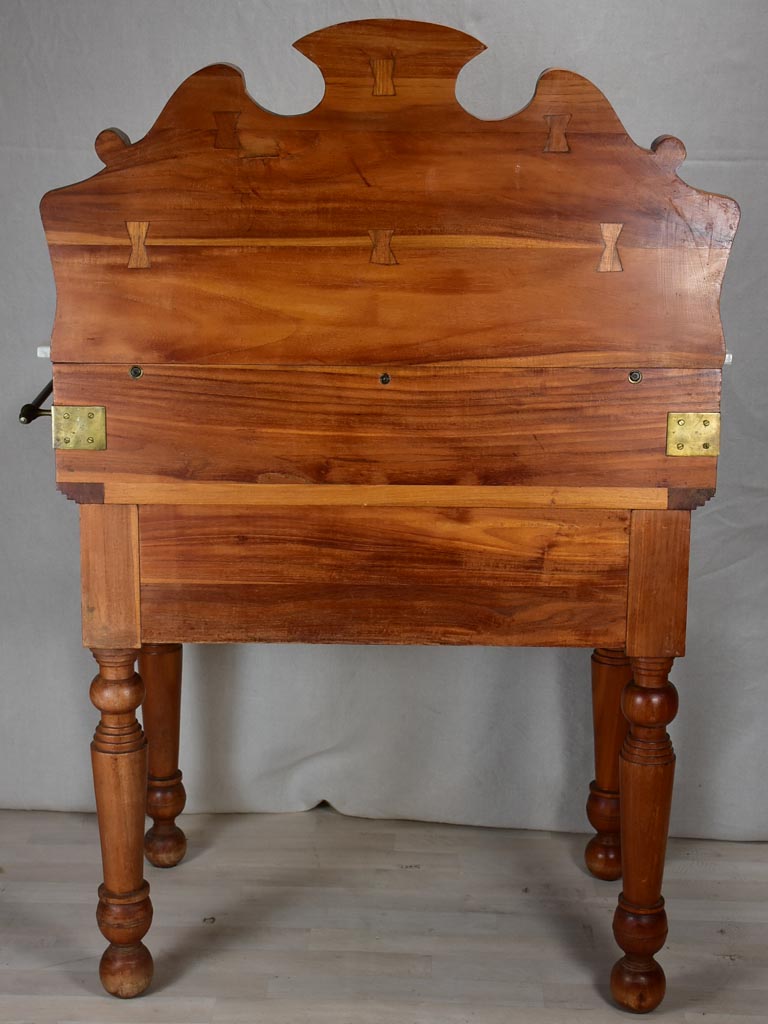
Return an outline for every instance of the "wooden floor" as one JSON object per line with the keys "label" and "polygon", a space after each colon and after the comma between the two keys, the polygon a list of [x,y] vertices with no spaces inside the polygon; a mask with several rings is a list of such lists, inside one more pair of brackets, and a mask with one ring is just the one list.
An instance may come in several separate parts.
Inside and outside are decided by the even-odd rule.
{"label": "wooden floor", "polygon": [[[585,836],[348,818],[323,807],[304,814],[184,816],[190,842],[187,861],[167,872],[147,866],[156,916],[147,941],[156,959],[155,981],[148,995],[127,1004],[102,994],[96,968],[103,944],[94,919],[96,885],[101,877],[94,815],[0,811],[0,1022],[185,1024],[590,1024],[629,1019],[608,1003],[607,978],[616,953],[611,934],[611,918],[620,884],[594,881],[580,864]],[[653,1016],[657,1020],[719,1024],[768,1019],[768,851],[765,845],[675,840],[670,845],[665,889],[672,933],[661,957],[670,982],[667,1000]]]}

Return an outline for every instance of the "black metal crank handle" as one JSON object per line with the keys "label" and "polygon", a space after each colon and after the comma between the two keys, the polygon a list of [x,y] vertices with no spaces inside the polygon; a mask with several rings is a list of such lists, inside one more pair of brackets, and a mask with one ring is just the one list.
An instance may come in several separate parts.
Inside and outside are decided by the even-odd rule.
{"label": "black metal crank handle", "polygon": [[19,413],[19,421],[23,424],[29,424],[41,416],[51,416],[51,410],[40,408],[52,393],[53,389],[53,380],[51,380],[31,402],[23,405]]}

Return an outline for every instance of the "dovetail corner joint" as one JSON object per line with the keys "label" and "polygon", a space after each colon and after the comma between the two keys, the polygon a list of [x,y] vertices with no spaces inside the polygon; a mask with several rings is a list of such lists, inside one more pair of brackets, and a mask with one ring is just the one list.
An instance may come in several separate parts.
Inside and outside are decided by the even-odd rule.
{"label": "dovetail corner joint", "polygon": [[104,406],[52,406],[52,440],[54,449],[100,451],[106,449],[106,410]]}
{"label": "dovetail corner joint", "polygon": [[127,266],[130,269],[145,269],[150,267],[150,261],[148,252],[146,248],[146,238],[150,222],[146,221],[142,222],[126,222],[126,226],[131,242],[131,251]]}
{"label": "dovetail corner joint", "polygon": [[551,153],[566,153],[570,152],[570,147],[566,133],[566,128],[571,119],[571,113],[560,113],[543,115],[549,126],[549,133],[544,148],[544,152]]}
{"label": "dovetail corner joint", "polygon": [[377,96],[392,96],[396,95],[393,76],[394,70],[394,58],[372,58],[370,62],[374,80],[372,95]]}
{"label": "dovetail corner joint", "polygon": [[600,226],[604,247],[597,269],[598,272],[622,272],[623,268],[619,254],[617,244],[619,236],[623,228],[623,223],[601,223]]}
{"label": "dovetail corner joint", "polygon": [[213,148],[235,150],[240,149],[240,143],[237,126],[241,111],[214,111],[213,116],[216,124],[217,132]]}
{"label": "dovetail corner joint", "polygon": [[669,412],[667,418],[667,437],[666,452],[667,456],[686,457],[694,456],[711,457],[719,455],[720,435],[720,412]]}
{"label": "dovetail corner joint", "polygon": [[391,248],[391,241],[394,234],[394,229],[389,229],[385,230],[377,229],[368,232],[372,243],[372,248],[370,258],[370,262],[384,265],[397,265],[398,262]]}

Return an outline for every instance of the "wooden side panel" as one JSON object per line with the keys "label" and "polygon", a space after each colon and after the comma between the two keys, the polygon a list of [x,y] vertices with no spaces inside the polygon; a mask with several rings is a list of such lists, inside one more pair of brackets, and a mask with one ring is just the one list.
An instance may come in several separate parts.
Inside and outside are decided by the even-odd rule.
{"label": "wooden side panel", "polygon": [[382,378],[380,371],[357,367],[310,368],[147,366],[139,380],[131,379],[128,366],[93,365],[55,366],[56,403],[107,406],[107,448],[104,452],[57,451],[58,481],[223,481],[252,484],[452,485],[700,488],[715,487],[716,458],[673,458],[666,455],[667,412],[679,408],[715,411],[719,408],[720,370],[646,370],[639,385],[629,382],[627,369],[515,369],[505,365],[402,368]]}
{"label": "wooden side panel", "polygon": [[629,581],[626,652],[630,656],[660,657],[684,656],[685,650],[690,534],[690,510],[637,510],[632,513],[630,536]]}
{"label": "wooden side panel", "polygon": [[136,506],[86,504],[80,507],[82,616],[83,646],[94,648],[139,648],[140,642],[138,510]]}
{"label": "wooden side panel", "polygon": [[511,512],[493,509],[314,507],[309,509],[171,506],[141,508],[143,642],[194,641],[265,641],[551,645],[587,646],[596,642],[622,644],[624,639],[629,512],[580,510]]}

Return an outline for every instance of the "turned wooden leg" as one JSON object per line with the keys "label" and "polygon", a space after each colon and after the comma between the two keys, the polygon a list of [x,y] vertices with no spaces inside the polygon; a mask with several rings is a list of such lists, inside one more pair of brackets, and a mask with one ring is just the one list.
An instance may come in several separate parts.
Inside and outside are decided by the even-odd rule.
{"label": "turned wooden leg", "polygon": [[594,651],[592,658],[592,699],[594,732],[595,778],[590,784],[586,815],[596,832],[587,845],[585,852],[586,867],[594,876],[603,880],[614,880],[621,877],[620,813],[619,796],[619,755],[628,727],[627,721],[621,710],[621,698],[623,690],[632,677],[629,659],[622,650],[600,649]]}
{"label": "turned wooden leg", "polygon": [[611,991],[619,1005],[635,1012],[648,1012],[662,1001],[666,985],[664,972],[653,956],[663,945],[667,935],[667,922],[661,890],[674,772],[674,752],[666,728],[677,712],[677,691],[667,679],[673,658],[632,657],[633,680],[624,690],[622,707],[630,726],[620,755],[621,839],[623,867],[623,889],[614,918],[614,936],[626,955],[615,964],[611,976]]}
{"label": "turned wooden leg", "polygon": [[149,770],[146,811],[154,823],[145,834],[144,847],[147,859],[156,867],[172,867],[179,863],[185,855],[187,844],[185,834],[174,822],[185,806],[186,796],[178,764],[179,752],[182,653],[181,644],[146,644],[139,653],[139,671],[146,689],[142,711],[144,727],[148,743]]}
{"label": "turned wooden leg", "polygon": [[102,714],[91,745],[94,783],[101,844],[104,882],[100,887],[97,920],[100,930],[110,944],[101,958],[100,975],[103,986],[110,994],[129,999],[143,992],[151,982],[153,967],[151,955],[141,941],[151,925],[152,913],[148,884],[143,878],[142,840],[147,772],[146,740],[134,713],[144,697],[142,680],[134,671],[135,651],[93,649],[100,670],[90,688],[91,701]]}

